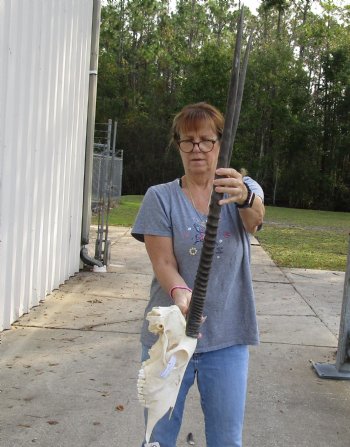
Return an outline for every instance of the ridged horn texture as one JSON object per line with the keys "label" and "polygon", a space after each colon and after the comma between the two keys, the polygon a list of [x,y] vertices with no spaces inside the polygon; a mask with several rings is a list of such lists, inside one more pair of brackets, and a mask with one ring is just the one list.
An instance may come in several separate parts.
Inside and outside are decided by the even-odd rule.
{"label": "ridged horn texture", "polygon": [[[194,285],[192,293],[192,297],[187,318],[186,329],[186,335],[190,337],[197,338],[199,334],[210,271],[216,243],[216,239],[221,209],[221,206],[217,203],[224,195],[213,190],[210,205],[201,255]],[[228,96],[224,128],[221,142],[217,168],[228,167],[230,162],[236,132],[238,124],[244,87],[245,78],[250,48],[252,39],[251,35],[245,51],[242,67],[240,67],[240,59],[241,53],[244,15],[242,6],[239,17],[236,40]]]}

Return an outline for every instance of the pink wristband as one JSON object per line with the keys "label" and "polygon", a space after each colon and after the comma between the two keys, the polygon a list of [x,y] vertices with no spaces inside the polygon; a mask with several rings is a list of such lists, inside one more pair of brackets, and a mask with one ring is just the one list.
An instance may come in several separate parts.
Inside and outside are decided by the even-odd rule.
{"label": "pink wristband", "polygon": [[186,290],[190,292],[192,292],[192,289],[191,289],[186,286],[181,286],[177,285],[179,286],[175,286],[170,289],[169,294],[172,300],[173,298],[172,294],[175,289],[179,289]]}

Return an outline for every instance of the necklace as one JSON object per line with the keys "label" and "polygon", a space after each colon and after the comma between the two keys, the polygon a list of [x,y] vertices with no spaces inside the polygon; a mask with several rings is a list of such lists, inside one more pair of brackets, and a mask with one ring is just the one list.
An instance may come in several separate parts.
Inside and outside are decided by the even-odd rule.
{"label": "necklace", "polygon": [[[190,197],[192,205],[196,213],[200,220],[200,223],[205,225],[207,221],[207,219],[204,220],[204,222],[201,215],[198,211],[195,205],[193,197],[190,189],[188,185],[187,186],[187,187]],[[211,194],[210,194],[208,203],[206,208],[207,214],[208,214],[211,198]]]}
{"label": "necklace", "polygon": [[[200,214],[195,205],[193,197],[190,189],[188,184],[187,182],[187,187],[192,205],[197,216],[199,220],[199,225],[196,227],[195,225],[196,232],[199,234],[196,234],[196,243],[198,242],[202,242],[204,238],[207,219],[203,219],[203,216]],[[198,250],[195,246],[191,246],[189,250],[189,255],[194,256],[197,254]],[[211,192],[207,206],[207,213],[208,213],[212,192]]]}

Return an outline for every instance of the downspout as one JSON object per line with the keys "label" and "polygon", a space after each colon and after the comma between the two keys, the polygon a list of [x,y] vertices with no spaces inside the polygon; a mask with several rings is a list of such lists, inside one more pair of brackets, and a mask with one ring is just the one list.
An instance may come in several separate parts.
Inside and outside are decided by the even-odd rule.
{"label": "downspout", "polygon": [[102,262],[89,256],[85,245],[89,244],[89,235],[91,220],[91,196],[92,184],[93,162],[94,129],[95,123],[97,84],[98,59],[99,49],[100,20],[101,14],[101,0],[93,0],[92,26],[91,45],[89,80],[88,107],[87,116],[86,143],[84,177],[83,202],[81,240],[82,249],[81,247],[80,257],[83,262],[88,265],[96,265],[101,267],[103,264]]}

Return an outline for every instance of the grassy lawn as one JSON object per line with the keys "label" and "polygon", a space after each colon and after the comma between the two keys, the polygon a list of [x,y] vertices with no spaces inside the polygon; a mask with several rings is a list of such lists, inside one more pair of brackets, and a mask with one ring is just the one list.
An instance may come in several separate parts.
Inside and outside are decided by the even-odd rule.
{"label": "grassy lawn", "polygon": [[[265,222],[262,230],[256,235],[263,248],[267,251],[276,264],[282,267],[319,269],[345,271],[347,259],[350,227],[350,213],[331,212],[308,210],[293,209],[267,206],[266,209]],[[117,207],[113,208],[110,213],[109,225],[132,226],[142,200],[143,196],[134,196],[128,195],[121,198]],[[92,223],[97,223],[97,217],[93,216]]]}
{"label": "grassy lawn", "polygon": [[[126,195],[121,197],[117,206],[110,210],[109,221],[108,220],[109,225],[116,226],[132,226],[135,219],[141,203],[143,196],[141,195]],[[98,224],[97,216],[95,214],[92,218],[92,224]]]}
{"label": "grassy lawn", "polygon": [[267,251],[277,265],[284,267],[319,269],[345,271],[347,258],[350,227],[350,213],[331,212],[282,208],[268,206],[266,210],[264,229],[256,235],[263,248]]}

